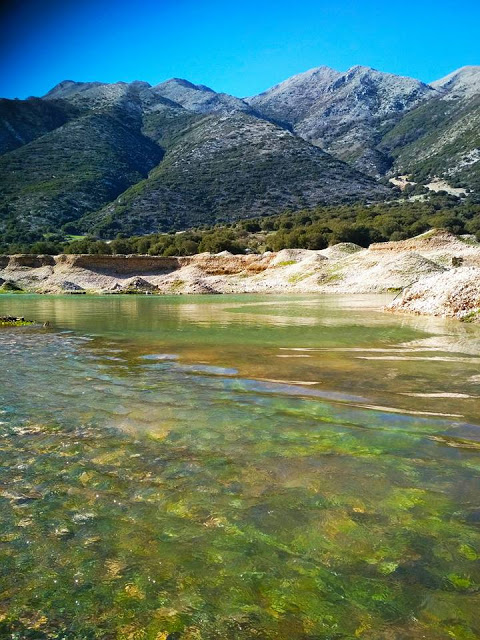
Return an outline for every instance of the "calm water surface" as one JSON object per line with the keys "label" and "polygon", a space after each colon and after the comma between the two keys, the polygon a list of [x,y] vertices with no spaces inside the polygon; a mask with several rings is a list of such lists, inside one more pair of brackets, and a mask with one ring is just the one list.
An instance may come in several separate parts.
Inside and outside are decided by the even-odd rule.
{"label": "calm water surface", "polygon": [[173,640],[234,639],[288,640],[353,639],[479,639],[480,631],[480,329],[437,319],[395,316],[379,311],[388,299],[377,296],[250,296],[192,297],[116,296],[109,297],[4,295],[0,297],[0,315],[13,314],[51,323],[49,328],[0,329],[0,638]]}

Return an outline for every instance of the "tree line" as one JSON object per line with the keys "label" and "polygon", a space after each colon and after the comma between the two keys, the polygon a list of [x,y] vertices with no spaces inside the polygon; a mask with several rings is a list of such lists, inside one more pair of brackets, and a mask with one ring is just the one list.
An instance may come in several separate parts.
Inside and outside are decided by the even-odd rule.
{"label": "tree line", "polygon": [[367,248],[371,243],[407,239],[433,228],[445,228],[455,234],[474,234],[480,241],[480,204],[461,200],[444,192],[419,201],[397,201],[387,203],[326,206],[296,212],[288,211],[278,215],[244,219],[240,221],[184,231],[127,237],[123,233],[108,242],[93,236],[76,237],[68,234],[73,228],[68,223],[58,234],[45,234],[44,239],[31,242],[3,243],[0,236],[0,252],[48,254],[68,253],[119,254],[144,254],[170,256],[177,255],[191,255],[204,252],[217,253],[223,251],[234,253],[277,251],[287,248],[321,249],[340,242],[351,242]]}

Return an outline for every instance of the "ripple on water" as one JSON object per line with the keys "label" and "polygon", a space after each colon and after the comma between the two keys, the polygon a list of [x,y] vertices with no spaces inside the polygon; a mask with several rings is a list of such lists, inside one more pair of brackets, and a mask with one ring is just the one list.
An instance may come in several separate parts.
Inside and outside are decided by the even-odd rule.
{"label": "ripple on water", "polygon": [[160,354],[148,354],[140,356],[141,359],[148,360],[156,360],[173,361],[178,359],[179,358],[178,354],[162,353],[158,353]]}

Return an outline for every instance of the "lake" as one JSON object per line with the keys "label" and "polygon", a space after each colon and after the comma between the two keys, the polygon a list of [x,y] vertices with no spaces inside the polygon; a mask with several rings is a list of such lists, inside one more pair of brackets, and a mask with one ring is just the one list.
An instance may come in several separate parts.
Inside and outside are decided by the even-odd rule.
{"label": "lake", "polygon": [[390,640],[475,640],[480,632],[480,328],[435,318],[392,315],[381,310],[392,296],[63,296],[1,295],[0,315],[12,314],[50,323],[49,327],[0,328],[0,634],[1,638],[176,640],[232,639],[305,640],[360,638]]}

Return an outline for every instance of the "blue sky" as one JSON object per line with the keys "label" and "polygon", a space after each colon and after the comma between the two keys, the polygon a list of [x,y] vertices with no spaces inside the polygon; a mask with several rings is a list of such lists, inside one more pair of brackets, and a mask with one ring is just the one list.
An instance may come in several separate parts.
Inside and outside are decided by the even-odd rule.
{"label": "blue sky", "polygon": [[237,2],[170,0],[84,0],[76,2],[53,0],[5,0],[0,15],[0,96],[25,98],[30,95],[42,95],[62,79],[83,81],[96,80],[105,82],[143,80],[155,84],[171,77],[182,77],[240,97],[255,94],[292,75],[319,65],[326,65],[342,70],[360,64],[430,82],[463,65],[480,63],[480,2],[467,0],[457,2],[400,0],[395,2],[312,0],[244,0]]}

